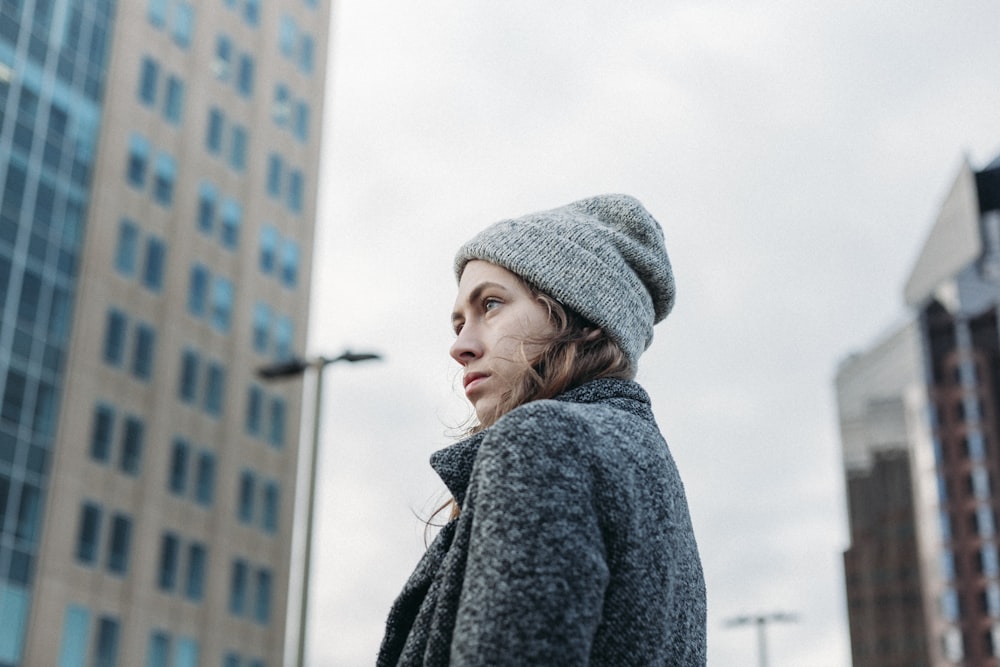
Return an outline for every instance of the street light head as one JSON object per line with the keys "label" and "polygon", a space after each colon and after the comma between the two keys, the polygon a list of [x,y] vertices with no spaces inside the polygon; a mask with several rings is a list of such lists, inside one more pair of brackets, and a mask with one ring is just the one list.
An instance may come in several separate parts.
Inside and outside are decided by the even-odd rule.
{"label": "street light head", "polygon": [[332,361],[342,360],[353,363],[371,360],[379,360],[382,358],[379,354],[373,353],[355,353],[350,351],[346,351]]}
{"label": "street light head", "polygon": [[308,361],[295,357],[290,359],[273,363],[266,366],[259,367],[256,372],[257,376],[263,379],[268,380],[291,377],[302,374],[309,365]]}

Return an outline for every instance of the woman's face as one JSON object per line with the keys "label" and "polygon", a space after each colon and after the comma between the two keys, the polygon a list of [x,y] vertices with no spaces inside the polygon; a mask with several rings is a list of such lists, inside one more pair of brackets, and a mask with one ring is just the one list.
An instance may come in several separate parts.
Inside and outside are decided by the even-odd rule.
{"label": "woman's face", "polygon": [[451,349],[451,356],[464,367],[463,384],[467,396],[481,421],[492,415],[502,395],[529,366],[536,352],[537,341],[555,333],[555,327],[550,321],[548,310],[516,275],[501,267],[482,260],[473,260],[467,264],[462,274],[452,317],[453,327],[457,338]]}

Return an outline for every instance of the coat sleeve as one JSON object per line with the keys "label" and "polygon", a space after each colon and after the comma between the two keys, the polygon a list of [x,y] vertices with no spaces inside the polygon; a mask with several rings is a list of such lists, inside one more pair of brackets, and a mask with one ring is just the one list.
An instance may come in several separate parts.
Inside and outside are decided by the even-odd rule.
{"label": "coat sleeve", "polygon": [[566,414],[551,403],[541,402],[524,406],[496,424],[482,444],[470,482],[467,506],[473,513],[468,557],[451,650],[453,665],[587,665],[591,647],[600,620],[609,574],[596,499],[594,473],[588,461],[587,448],[593,444],[585,420]]}

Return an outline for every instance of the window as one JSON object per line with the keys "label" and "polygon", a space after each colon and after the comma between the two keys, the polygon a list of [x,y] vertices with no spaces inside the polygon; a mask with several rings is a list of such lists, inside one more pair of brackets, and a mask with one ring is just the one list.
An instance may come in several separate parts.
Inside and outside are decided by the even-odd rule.
{"label": "window", "polygon": [[282,14],[279,26],[279,47],[281,54],[287,57],[292,57],[294,54],[297,34],[298,30],[293,18],[286,14]]}
{"label": "window", "polygon": [[213,327],[222,332],[227,332],[230,327],[232,311],[233,297],[233,284],[228,280],[221,277],[216,277],[214,284],[212,303],[212,313],[211,322]]}
{"label": "window", "polygon": [[211,233],[214,225],[217,192],[215,187],[208,183],[204,182],[200,184],[199,193],[199,199],[197,221],[199,230],[206,233]]}
{"label": "window", "polygon": [[166,248],[164,243],[161,239],[154,237],[147,238],[145,262],[143,274],[143,282],[145,286],[154,291],[158,291],[162,288]]}
{"label": "window", "polygon": [[305,34],[301,35],[299,55],[299,67],[302,72],[306,74],[311,74],[313,70],[314,60],[314,42],[310,35]]}
{"label": "window", "polygon": [[280,490],[278,484],[273,481],[269,481],[264,485],[262,520],[262,526],[264,530],[270,533],[277,533],[280,501]]}
{"label": "window", "polygon": [[127,515],[117,514],[113,517],[108,547],[108,559],[107,566],[110,571],[117,574],[126,574],[128,567],[128,560],[132,528],[132,521]]}
{"label": "window", "polygon": [[224,35],[218,35],[216,39],[216,44],[214,68],[215,74],[219,79],[224,80],[228,79],[232,60],[232,44],[228,37]]}
{"label": "window", "polygon": [[95,406],[91,434],[90,457],[97,461],[108,462],[110,455],[114,418],[114,409],[105,404],[99,404]]}
{"label": "window", "polygon": [[174,188],[174,184],[176,179],[176,162],[173,157],[164,153],[157,155],[155,167],[154,197],[157,202],[168,207],[172,204]]}
{"label": "window", "polygon": [[192,403],[196,400],[197,390],[197,380],[198,368],[200,363],[198,354],[192,350],[185,350],[182,355],[182,360],[179,390],[179,396],[181,400],[187,403]]}
{"label": "window", "polygon": [[174,667],[199,667],[199,647],[197,641],[193,639],[183,637],[178,639]]}
{"label": "window", "polygon": [[173,124],[177,125],[181,123],[183,115],[184,89],[184,82],[175,76],[171,75],[167,80],[166,95],[163,110],[164,117]]}
{"label": "window", "polygon": [[240,559],[235,559],[232,564],[230,593],[229,600],[229,609],[231,613],[237,616],[243,616],[246,612],[246,599],[248,572],[248,567],[246,562]]}
{"label": "window", "polygon": [[209,277],[209,272],[204,266],[196,264],[191,268],[188,296],[188,309],[191,314],[197,316],[201,316],[205,314]]}
{"label": "window", "polygon": [[213,154],[219,154],[222,149],[222,138],[224,122],[224,118],[222,112],[216,108],[212,108],[209,112],[208,123],[206,137],[206,147],[209,152]]}
{"label": "window", "polygon": [[260,387],[252,384],[248,391],[246,419],[246,431],[251,435],[259,435],[261,431],[263,392]]}
{"label": "window", "polygon": [[167,8],[167,0],[149,0],[148,5],[148,18],[151,24],[158,27],[162,27],[165,24]]}
{"label": "window", "polygon": [[225,376],[225,370],[218,364],[210,364],[208,369],[206,386],[205,403],[204,407],[206,411],[213,416],[217,416],[221,415],[224,402]]}
{"label": "window", "polygon": [[244,11],[244,18],[248,25],[257,26],[259,22],[259,0],[245,0]]}
{"label": "window", "polygon": [[298,244],[290,240],[286,240],[283,247],[282,260],[282,281],[286,286],[291,287],[296,286],[298,276],[300,257]]}
{"label": "window", "polygon": [[297,169],[290,170],[289,181],[288,204],[289,209],[296,213],[302,212],[303,204],[303,175],[301,171]]}
{"label": "window", "polygon": [[281,156],[272,153],[268,158],[267,181],[266,185],[268,195],[277,198],[281,196],[281,183],[283,175],[283,166]]}
{"label": "window", "polygon": [[153,371],[155,336],[155,332],[149,324],[141,324],[136,327],[136,336],[132,364],[132,372],[138,378],[146,380],[150,379]]}
{"label": "window", "polygon": [[232,141],[231,141],[229,162],[231,167],[236,171],[241,172],[245,169],[246,163],[247,137],[247,133],[245,128],[239,125],[232,126]]}
{"label": "window", "polygon": [[188,466],[189,446],[187,442],[180,438],[175,438],[173,443],[169,473],[168,484],[169,490],[175,494],[180,495],[185,493],[187,486],[187,474]]}
{"label": "window", "polygon": [[146,667],[168,667],[168,662],[170,650],[170,639],[169,635],[161,631],[153,631],[150,637],[147,653],[146,663]]}
{"label": "window", "polygon": [[131,416],[126,418],[123,430],[121,449],[119,459],[119,467],[124,473],[136,476],[140,473],[144,438],[144,423],[137,417]]}
{"label": "window", "polygon": [[79,562],[90,565],[96,561],[101,520],[101,508],[96,504],[88,502],[82,505],[77,537],[76,557]]}
{"label": "window", "polygon": [[240,56],[237,78],[237,89],[242,96],[247,97],[251,97],[253,93],[254,81],[254,62],[252,57],[246,53]]}
{"label": "window", "polygon": [[278,83],[275,87],[272,114],[273,119],[279,126],[283,126],[287,122],[290,115],[290,94],[286,84]]}
{"label": "window", "polygon": [[267,569],[261,569],[257,572],[256,585],[256,596],[254,613],[254,617],[257,622],[263,624],[268,623],[270,619],[272,578],[271,572]]}
{"label": "window", "polygon": [[239,241],[239,234],[242,222],[242,209],[240,205],[236,200],[227,199],[223,202],[221,214],[222,220],[221,240],[224,245],[229,248],[237,248]]}
{"label": "window", "polygon": [[173,38],[176,44],[185,48],[190,45],[194,24],[194,8],[189,4],[185,2],[178,2],[175,7]]}
{"label": "window", "polygon": [[254,499],[256,492],[256,481],[253,472],[244,470],[240,477],[240,481],[237,512],[239,520],[245,523],[252,523],[254,519]]}
{"label": "window", "polygon": [[88,653],[88,639],[90,619],[90,611],[84,607],[70,603],[67,607],[63,625],[59,662],[59,667],[82,665],[84,658]]}
{"label": "window", "polygon": [[269,341],[269,331],[271,320],[271,312],[270,307],[266,304],[258,302],[255,306],[253,317],[253,327],[252,338],[254,350],[262,354],[267,352]]}
{"label": "window", "polygon": [[292,350],[293,324],[290,318],[286,316],[278,317],[275,323],[275,356],[280,359],[286,359],[293,357]]}
{"label": "window", "polygon": [[111,309],[107,315],[103,352],[103,358],[106,363],[117,366],[123,362],[127,320],[125,314],[116,309]]}
{"label": "window", "polygon": [[286,409],[284,401],[280,398],[274,397],[271,402],[270,427],[269,440],[270,444],[276,447],[280,447],[284,445],[285,429],[285,415]]}
{"label": "window", "polygon": [[175,588],[177,575],[179,551],[179,541],[175,534],[169,533],[164,533],[161,543],[161,548],[157,582],[160,589],[166,591],[171,591]]}
{"label": "window", "polygon": [[117,246],[115,256],[115,267],[118,272],[125,276],[132,276],[135,270],[137,250],[139,234],[137,227],[131,220],[123,219],[120,224]]}
{"label": "window", "polygon": [[306,142],[308,138],[309,112],[309,105],[305,102],[300,100],[295,103],[295,111],[293,125],[293,131],[296,138],[301,142]]}
{"label": "window", "polygon": [[193,543],[189,545],[188,554],[188,565],[186,587],[185,593],[189,599],[198,601],[202,599],[204,594],[204,582],[207,556],[206,547],[199,543]]}
{"label": "window", "polygon": [[99,618],[94,665],[96,667],[115,667],[117,664],[119,644],[119,623],[117,619],[109,616]]}
{"label": "window", "polygon": [[274,270],[276,262],[275,258],[276,256],[278,240],[278,234],[275,228],[269,225],[262,226],[260,237],[260,252],[259,261],[260,269],[264,274],[269,274]]}
{"label": "window", "polygon": [[142,103],[147,106],[151,106],[155,104],[158,81],[159,69],[158,62],[147,56],[142,59],[141,68],[139,94],[139,98]]}
{"label": "window", "polygon": [[145,185],[146,171],[149,153],[149,143],[145,138],[134,133],[130,138],[129,147],[129,155],[127,169],[127,179],[130,184],[136,187],[142,187]]}
{"label": "window", "polygon": [[215,455],[209,451],[202,451],[199,455],[196,471],[195,490],[195,499],[200,505],[209,506],[212,504],[214,496],[214,486],[216,465],[215,462]]}

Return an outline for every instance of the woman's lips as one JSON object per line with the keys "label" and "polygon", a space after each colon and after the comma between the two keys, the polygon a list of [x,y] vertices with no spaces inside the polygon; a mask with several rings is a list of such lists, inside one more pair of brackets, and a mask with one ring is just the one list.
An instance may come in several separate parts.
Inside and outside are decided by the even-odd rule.
{"label": "woman's lips", "polygon": [[471,393],[478,386],[488,378],[488,375],[481,373],[469,373],[464,376],[463,380],[464,390],[468,397]]}

